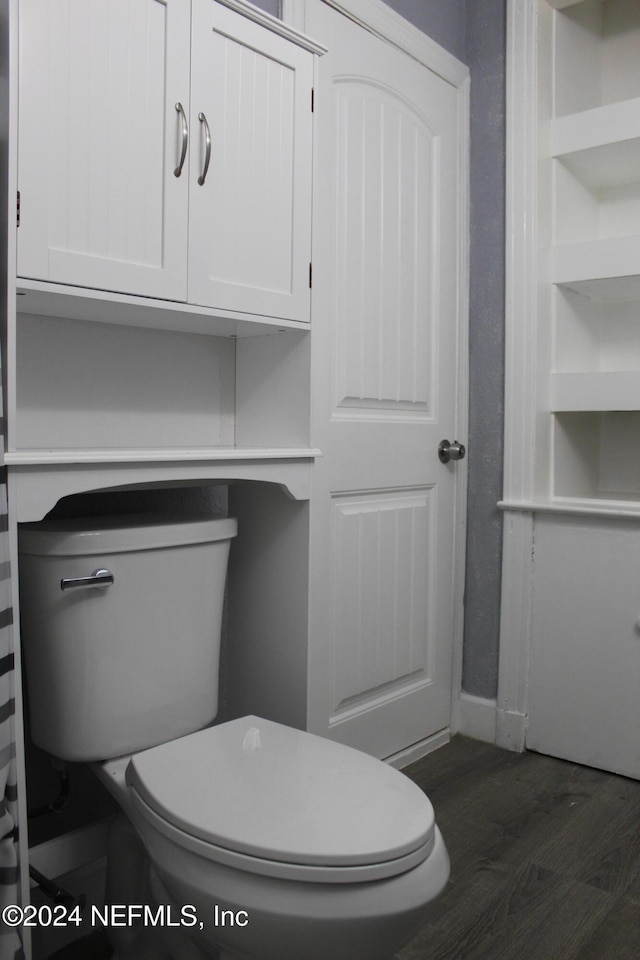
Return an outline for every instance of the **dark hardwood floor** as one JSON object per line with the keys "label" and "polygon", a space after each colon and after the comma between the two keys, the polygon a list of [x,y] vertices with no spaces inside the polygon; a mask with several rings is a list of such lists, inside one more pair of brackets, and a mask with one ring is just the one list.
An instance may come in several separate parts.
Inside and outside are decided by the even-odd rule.
{"label": "dark hardwood floor", "polygon": [[[640,782],[532,753],[516,754],[458,736],[443,748],[404,770],[427,793],[432,802],[451,857],[451,877],[445,892],[432,906],[430,920],[417,937],[398,954],[396,960],[640,960]],[[100,960],[111,955],[106,939],[98,933],[56,953],[52,960]]]}
{"label": "dark hardwood floor", "polygon": [[517,754],[457,736],[446,746],[404,770],[430,797],[451,858],[451,877],[444,894],[433,904],[430,920],[418,936],[397,955],[397,960],[618,960],[640,960],[640,782],[533,753]]}

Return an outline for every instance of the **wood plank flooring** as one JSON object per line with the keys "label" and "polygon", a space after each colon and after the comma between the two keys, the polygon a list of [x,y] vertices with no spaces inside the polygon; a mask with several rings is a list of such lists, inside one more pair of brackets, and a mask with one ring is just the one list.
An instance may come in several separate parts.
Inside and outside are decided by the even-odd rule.
{"label": "wood plank flooring", "polygon": [[432,907],[430,919],[419,935],[397,955],[396,960],[618,960],[640,960],[640,782],[532,753],[516,754],[458,736],[446,746],[404,770],[430,797],[451,858],[451,878],[445,891]]}

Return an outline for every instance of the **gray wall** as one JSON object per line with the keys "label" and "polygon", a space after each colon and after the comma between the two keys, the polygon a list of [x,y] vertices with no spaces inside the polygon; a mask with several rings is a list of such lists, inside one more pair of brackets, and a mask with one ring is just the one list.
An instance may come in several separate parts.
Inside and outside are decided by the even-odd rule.
{"label": "gray wall", "polygon": [[506,0],[385,0],[394,9],[471,68],[471,104],[470,343],[470,397],[468,517],[463,688],[469,693],[490,699],[496,696],[497,682],[501,575],[502,518],[495,504],[502,496],[504,345],[504,288],[505,114],[505,54]]}
{"label": "gray wall", "polygon": [[503,469],[505,205],[505,82],[506,0],[467,0],[465,49],[471,75],[471,195],[470,316],[470,404],[468,525],[463,686],[468,693],[491,698],[497,695],[497,682],[502,556],[502,517],[495,504],[502,496]]}
{"label": "gray wall", "polygon": [[[471,225],[470,278],[470,398],[468,523],[463,687],[468,693],[487,698],[496,697],[497,683],[501,571],[502,518],[495,505],[502,495],[504,342],[505,56],[506,0],[385,0],[387,4],[471,68]],[[254,0],[260,7],[277,14],[278,0]]]}

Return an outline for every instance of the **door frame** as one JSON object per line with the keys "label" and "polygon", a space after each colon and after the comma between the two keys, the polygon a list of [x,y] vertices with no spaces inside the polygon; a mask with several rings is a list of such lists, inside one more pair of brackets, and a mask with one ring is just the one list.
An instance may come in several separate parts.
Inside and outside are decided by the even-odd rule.
{"label": "door frame", "polygon": [[[457,92],[458,149],[457,188],[459,199],[458,247],[459,279],[456,309],[456,335],[458,362],[456,373],[457,385],[457,408],[455,412],[457,436],[468,436],[468,387],[469,239],[469,125],[470,79],[469,68],[433,40],[394,11],[382,0],[322,0],[327,4],[382,40],[400,49],[451,85]],[[451,732],[456,732],[460,726],[464,615],[464,600],[466,540],[467,470],[456,471],[454,536],[453,593],[454,601],[452,651]],[[425,755],[448,738],[449,730],[409,747],[388,760],[400,767]],[[304,32],[306,0],[281,0],[282,18],[289,26]]]}

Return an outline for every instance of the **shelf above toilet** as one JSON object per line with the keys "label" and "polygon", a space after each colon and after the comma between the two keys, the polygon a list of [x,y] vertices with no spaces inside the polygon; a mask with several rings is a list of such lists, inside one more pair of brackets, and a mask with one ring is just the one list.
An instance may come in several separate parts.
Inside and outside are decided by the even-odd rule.
{"label": "shelf above toilet", "polygon": [[262,448],[210,447],[185,449],[155,449],[27,450],[8,452],[5,456],[13,508],[18,522],[40,520],[63,497],[78,493],[128,489],[146,489],[161,486],[185,486],[241,480],[253,480],[277,484],[285,489],[294,500],[307,500],[310,495],[311,466],[321,452],[315,448]]}

